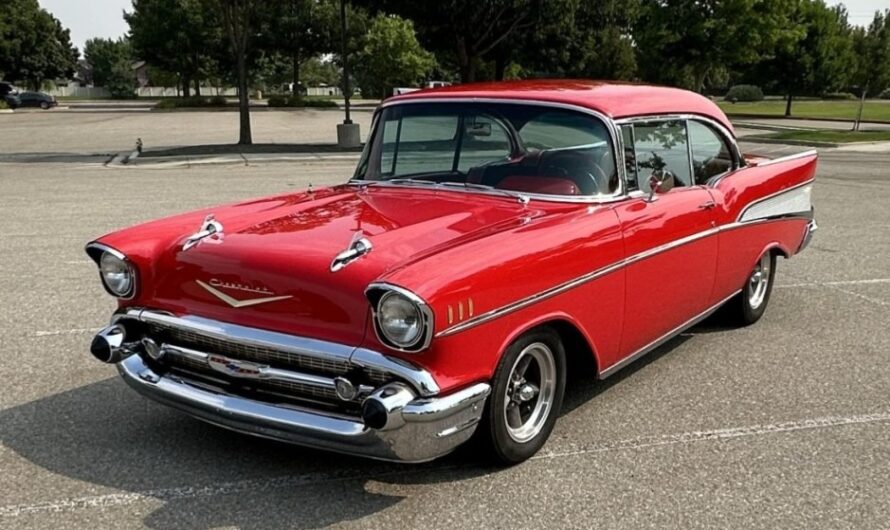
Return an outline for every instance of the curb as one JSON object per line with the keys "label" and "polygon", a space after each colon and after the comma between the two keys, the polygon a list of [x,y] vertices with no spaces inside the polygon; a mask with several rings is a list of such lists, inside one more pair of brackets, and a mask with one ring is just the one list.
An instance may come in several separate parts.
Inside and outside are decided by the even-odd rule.
{"label": "curb", "polygon": [[253,164],[337,160],[357,160],[362,153],[318,153],[282,154],[244,154],[238,153],[222,155],[190,156],[176,156],[151,158],[139,157],[137,153],[119,153],[106,163],[105,167],[124,168],[161,169],[188,168],[194,166],[223,165],[234,165],[249,166]]}
{"label": "curb", "polygon": [[[786,139],[777,139],[757,136],[757,135],[741,137],[738,141],[753,143],[782,145],[820,147],[823,148],[835,148],[844,145],[854,145],[861,144],[856,142],[840,144],[841,143],[813,141]],[[864,142],[867,143],[874,143],[872,142]]]}

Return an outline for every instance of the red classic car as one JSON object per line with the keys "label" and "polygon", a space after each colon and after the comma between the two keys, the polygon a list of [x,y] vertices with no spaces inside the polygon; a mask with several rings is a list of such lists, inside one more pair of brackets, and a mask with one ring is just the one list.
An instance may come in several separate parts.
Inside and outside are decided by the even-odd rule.
{"label": "red classic car", "polygon": [[281,195],[179,215],[109,234],[87,245],[106,290],[120,301],[110,326],[95,336],[90,351],[102,361],[117,364],[125,382],[147,397],[228,429],[318,448],[388,460],[418,462],[443,456],[476,434],[502,463],[519,463],[543,447],[560,412],[568,370],[589,362],[599,378],[607,377],[721,307],[741,325],[756,323],[768,304],[778,256],[788,258],[805,248],[815,227],[810,199],[817,157],[813,151],[774,160],[742,155],[728,118],[709,99],[682,90],[641,85],[574,81],[530,81],[445,87],[390,98],[376,112],[371,133],[353,178],[340,186]]}

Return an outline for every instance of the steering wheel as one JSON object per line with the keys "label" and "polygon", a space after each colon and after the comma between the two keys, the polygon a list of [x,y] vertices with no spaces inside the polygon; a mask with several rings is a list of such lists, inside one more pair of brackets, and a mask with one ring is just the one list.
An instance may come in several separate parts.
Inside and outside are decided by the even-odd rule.
{"label": "steering wheel", "polygon": [[593,162],[590,155],[576,151],[565,150],[567,151],[556,151],[543,154],[538,173],[542,175],[566,177],[577,185],[581,194],[588,195],[600,192],[609,188],[608,177],[599,165]]}

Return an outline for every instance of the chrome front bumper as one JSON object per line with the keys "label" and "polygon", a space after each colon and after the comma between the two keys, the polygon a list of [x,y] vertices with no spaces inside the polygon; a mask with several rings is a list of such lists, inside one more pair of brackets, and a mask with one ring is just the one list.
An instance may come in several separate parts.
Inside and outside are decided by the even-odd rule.
{"label": "chrome front bumper", "polygon": [[485,400],[491,390],[488,384],[480,383],[446,396],[414,399],[401,408],[402,426],[387,430],[375,430],[366,426],[358,419],[297,407],[277,405],[201,388],[175,375],[160,375],[150,368],[139,355],[132,355],[118,364],[119,371],[126,382],[142,395],[213,424],[236,431],[309,447],[390,461],[423,462],[445,455],[470,438],[480,420]]}

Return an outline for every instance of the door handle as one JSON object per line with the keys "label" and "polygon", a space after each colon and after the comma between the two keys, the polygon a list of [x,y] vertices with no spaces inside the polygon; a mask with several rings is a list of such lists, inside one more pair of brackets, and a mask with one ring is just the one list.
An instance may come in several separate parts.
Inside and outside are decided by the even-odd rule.
{"label": "door handle", "polygon": [[712,209],[716,207],[716,203],[712,200],[710,200],[706,202],[700,205],[699,204],[699,209],[704,210],[708,210]]}

